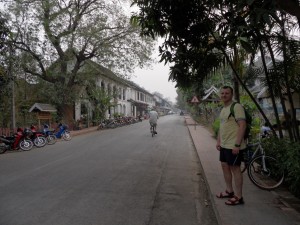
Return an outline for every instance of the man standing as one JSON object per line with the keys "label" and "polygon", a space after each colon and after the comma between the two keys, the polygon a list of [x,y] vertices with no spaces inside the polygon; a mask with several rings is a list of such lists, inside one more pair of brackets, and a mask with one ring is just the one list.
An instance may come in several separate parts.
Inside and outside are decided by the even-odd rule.
{"label": "man standing", "polygon": [[[216,148],[220,151],[220,159],[224,177],[226,186],[226,190],[220,193],[215,197],[220,198],[230,198],[224,203],[227,205],[235,205],[244,204],[243,196],[242,193],[243,179],[240,167],[241,162],[243,159],[243,151],[246,147],[244,140],[244,135],[246,128],[246,120],[244,108],[239,104],[235,104],[233,109],[234,111],[234,118],[231,114],[231,107],[233,95],[233,89],[228,86],[224,86],[221,90],[221,99],[224,105],[223,109],[221,110],[220,117],[220,128],[218,136]],[[232,180],[234,180],[235,188],[235,193],[233,187]]]}
{"label": "man standing", "polygon": [[149,111],[149,116],[150,130],[151,132],[151,127],[153,127],[153,131],[156,135],[157,134],[156,127],[157,127],[158,113],[153,109],[151,109],[150,113]]}

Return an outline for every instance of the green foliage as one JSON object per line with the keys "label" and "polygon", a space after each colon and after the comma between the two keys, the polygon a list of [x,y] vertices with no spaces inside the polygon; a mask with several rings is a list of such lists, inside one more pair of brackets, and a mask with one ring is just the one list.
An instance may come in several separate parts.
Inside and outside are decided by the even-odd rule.
{"label": "green foliage", "polygon": [[240,98],[241,103],[245,108],[252,116],[251,130],[250,131],[251,137],[257,137],[257,136],[260,132],[261,125],[262,123],[259,117],[256,116],[257,112],[258,111],[256,106],[253,101],[252,101],[248,95],[242,95]]}
{"label": "green foliage", "polygon": [[103,89],[99,87],[96,87],[92,85],[87,88],[87,92],[89,100],[93,103],[94,107],[94,120],[98,122],[99,122],[105,119],[105,114],[108,109],[113,106],[114,106],[111,102],[111,101],[113,98],[113,96],[112,96]]}
{"label": "green foliage", "polygon": [[114,113],[113,116],[113,118],[123,117],[125,115],[121,113]]}
{"label": "green foliage", "polygon": [[261,127],[261,125],[262,123],[260,118],[258,117],[253,117],[251,128],[250,135],[251,133],[251,137],[257,137],[257,135],[259,135]]}
{"label": "green foliage", "polygon": [[5,42],[6,42],[9,32],[8,23],[7,25],[7,20],[2,16],[2,12],[0,10],[0,55],[4,54],[2,53],[6,51],[7,51],[6,46],[7,46]]}
{"label": "green foliage", "polygon": [[[130,24],[129,17],[124,6],[118,2],[110,0],[86,1],[65,1],[46,0],[44,1],[7,1],[3,6],[6,12],[5,15],[9,20],[9,29],[16,31],[16,33],[12,33],[10,37],[11,44],[18,54],[19,59],[16,61],[26,74],[31,75],[35,84],[41,79],[46,83],[42,97],[48,99],[48,102],[57,105],[60,114],[62,113],[69,114],[64,109],[66,105],[71,106],[79,99],[86,84],[86,80],[90,79],[89,73],[85,73],[84,69],[87,61],[92,60],[112,70],[117,74],[127,77],[133,72],[136,67],[147,66],[151,60],[150,56],[152,52],[154,41],[149,38],[140,36],[140,28]],[[2,23],[0,23],[0,49],[2,46],[2,32]],[[93,75],[104,73],[95,69]],[[70,115],[62,115],[67,117]]]}
{"label": "green foliage", "polygon": [[[241,1],[231,1],[230,4],[220,4],[220,1],[199,1],[195,0],[185,1],[177,0],[169,1],[159,0],[154,2],[148,1],[133,1],[140,9],[139,14],[134,16],[133,21],[138,22],[142,28],[142,34],[153,37],[160,36],[166,37],[165,41],[160,47],[161,61],[175,63],[171,68],[170,79],[177,81],[178,86],[183,87],[187,87],[195,83],[202,83],[209,74],[213,73],[219,68],[230,61],[232,66],[240,73],[243,59],[246,60],[247,54],[254,54],[257,47],[257,37],[254,30],[260,31],[265,29],[266,24],[271,25],[275,17],[278,21],[278,16],[274,13],[274,5],[257,2]],[[243,54],[237,55],[236,52],[239,48]]]}
{"label": "green foliage", "polygon": [[218,136],[218,132],[220,127],[220,120],[218,117],[213,123],[212,127],[214,132],[214,136],[217,137]]}
{"label": "green foliage", "polygon": [[267,154],[275,157],[278,161],[278,167],[279,171],[285,171],[285,182],[287,186],[288,186],[290,190],[295,196],[300,197],[300,188],[299,190],[300,184],[300,147],[299,143],[295,142],[291,142],[287,139],[268,138],[263,140],[263,145],[265,149]]}
{"label": "green foliage", "polygon": [[257,111],[257,108],[255,104],[248,95],[244,95],[240,96],[240,101],[243,106],[248,110],[246,111],[250,111],[248,112],[252,114],[256,111]]}

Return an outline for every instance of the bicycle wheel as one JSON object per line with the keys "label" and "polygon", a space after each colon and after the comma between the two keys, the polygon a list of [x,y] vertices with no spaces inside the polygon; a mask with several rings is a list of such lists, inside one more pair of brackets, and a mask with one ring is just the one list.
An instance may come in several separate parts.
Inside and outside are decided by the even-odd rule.
{"label": "bicycle wheel", "polygon": [[241,164],[240,169],[241,167],[241,173],[244,173],[246,171],[248,164],[248,162],[244,161],[242,161]]}
{"label": "bicycle wheel", "polygon": [[151,134],[153,138],[155,135],[154,126],[151,126]]}
{"label": "bicycle wheel", "polygon": [[280,171],[275,158],[268,156],[261,155],[254,158],[249,162],[248,171],[248,175],[251,181],[258,187],[265,190],[271,190],[276,188],[281,185],[284,179],[284,173]]}

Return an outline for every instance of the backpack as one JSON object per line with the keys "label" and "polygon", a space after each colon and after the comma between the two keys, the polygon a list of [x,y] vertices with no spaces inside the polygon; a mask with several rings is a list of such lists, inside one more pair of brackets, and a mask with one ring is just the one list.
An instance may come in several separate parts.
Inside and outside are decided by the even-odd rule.
{"label": "backpack", "polygon": [[[249,138],[251,129],[252,121],[252,115],[246,110],[244,106],[243,106],[245,114],[246,122],[246,128],[244,136],[244,140],[245,139]],[[233,116],[235,119],[234,111],[234,107],[237,102],[233,102],[231,105],[230,109],[230,113],[228,117]]]}

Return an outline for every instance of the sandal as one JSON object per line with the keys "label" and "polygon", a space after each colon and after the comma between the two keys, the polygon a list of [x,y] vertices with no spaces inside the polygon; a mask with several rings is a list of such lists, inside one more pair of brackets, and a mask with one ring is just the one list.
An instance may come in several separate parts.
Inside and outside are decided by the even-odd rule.
{"label": "sandal", "polygon": [[225,193],[221,192],[219,193],[221,194],[215,196],[218,198],[233,198],[234,196],[234,192],[228,192],[226,189]]}
{"label": "sandal", "polygon": [[244,204],[244,202],[243,197],[239,198],[237,196],[233,196],[233,197],[224,203],[227,205],[228,205],[232,206]]}

